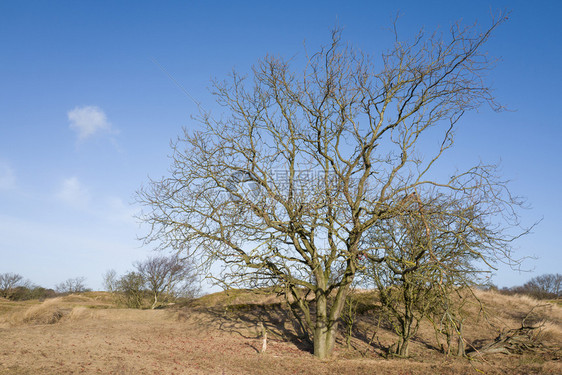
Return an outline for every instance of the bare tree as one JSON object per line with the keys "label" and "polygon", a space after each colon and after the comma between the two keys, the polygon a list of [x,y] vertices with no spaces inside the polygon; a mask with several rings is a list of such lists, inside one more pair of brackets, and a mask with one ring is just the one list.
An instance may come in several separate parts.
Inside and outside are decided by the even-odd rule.
{"label": "bare tree", "polygon": [[20,286],[23,280],[23,276],[13,273],[4,273],[0,275],[0,297],[6,298],[10,299],[15,291],[16,287]]}
{"label": "bare tree", "polygon": [[527,283],[540,292],[544,293],[544,296],[558,298],[562,297],[562,274],[546,274],[537,276],[532,279]]}
{"label": "bare tree", "polygon": [[56,285],[55,289],[57,293],[78,293],[85,292],[89,290],[85,285],[85,277],[77,277],[75,278],[70,278],[63,282]]}
{"label": "bare tree", "polygon": [[104,273],[102,277],[103,277],[103,285],[106,291],[112,293],[118,290],[118,283],[117,274],[115,270],[114,269],[110,269]]}
{"label": "bare tree", "polygon": [[156,256],[135,264],[138,273],[144,278],[147,289],[151,292],[153,299],[152,309],[156,308],[160,302],[176,299],[179,295],[193,297],[197,292],[197,280],[192,262],[187,259],[182,259],[177,256]]}
{"label": "bare tree", "polygon": [[366,237],[369,253],[365,254],[368,261],[365,275],[378,289],[381,301],[399,338],[394,348],[395,355],[408,356],[408,343],[416,333],[421,321],[431,314],[439,313],[448,325],[460,333],[462,329],[462,318],[451,300],[451,294],[458,294],[460,289],[467,289],[484,279],[480,274],[488,274],[490,270],[483,269],[480,264],[492,263],[500,252],[504,260],[511,260],[509,245],[513,238],[503,228],[490,225],[490,221],[502,211],[503,204],[498,205],[497,195],[491,193],[504,186],[498,183],[491,192],[482,186],[468,191],[462,189],[446,195],[435,192],[422,195],[414,192],[404,197],[399,204],[401,214],[378,222],[369,231]]}
{"label": "bare tree", "polygon": [[357,295],[357,291],[352,287],[349,292],[347,297],[340,317],[344,327],[344,332],[346,345],[349,350],[352,346],[351,341],[352,341],[353,333],[356,326],[357,320],[357,311],[359,304],[359,300]]}
{"label": "bare tree", "polygon": [[510,292],[528,294],[539,299],[558,298],[562,297],[562,275],[557,273],[558,274],[547,274],[536,276],[521,286],[514,287],[509,290]]}
{"label": "bare tree", "polygon": [[[214,93],[224,112],[219,118],[201,111],[199,131],[186,131],[173,145],[171,175],[152,182],[138,193],[139,202],[147,206],[142,218],[153,227],[145,241],[179,252],[186,248],[192,249],[191,255],[207,265],[219,260],[225,269],[216,281],[227,285],[281,285],[300,308],[303,321],[313,340],[315,357],[325,358],[333,352],[340,317],[349,289],[364,255],[381,264],[385,259],[362,247],[364,234],[380,222],[403,214],[401,199],[417,189],[433,187],[443,192],[469,192],[495,187],[492,166],[479,165],[445,180],[437,180],[431,173],[436,162],[453,144],[454,130],[465,113],[486,103],[500,110],[483,78],[493,64],[482,49],[492,32],[505,19],[501,17],[481,33],[472,27],[452,26],[449,36],[419,34],[412,42],[396,41],[393,47],[377,60],[343,43],[339,31],[333,31],[331,44],[308,56],[303,70],[291,68],[291,62],[275,57],[266,57],[253,68],[251,80],[234,73],[228,81],[214,83]],[[503,189],[493,189],[501,203],[515,204]],[[433,149],[423,139],[439,139]]]}

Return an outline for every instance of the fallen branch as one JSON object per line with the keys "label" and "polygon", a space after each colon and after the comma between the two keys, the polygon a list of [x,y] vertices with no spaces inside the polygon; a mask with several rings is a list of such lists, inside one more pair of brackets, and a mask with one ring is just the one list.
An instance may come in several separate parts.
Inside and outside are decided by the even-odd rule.
{"label": "fallen branch", "polygon": [[521,321],[521,327],[516,329],[510,329],[503,332],[490,343],[478,349],[473,347],[467,354],[476,352],[479,354],[492,354],[496,353],[509,354],[522,354],[523,352],[536,351],[543,348],[543,345],[537,341],[538,332],[544,327],[544,321],[537,325],[528,325],[526,322],[535,308],[541,306],[537,305],[530,310]]}
{"label": "fallen branch", "polygon": [[536,342],[536,335],[533,334],[534,331],[540,329],[541,325],[536,327],[523,327],[516,329],[512,329],[502,333],[492,342],[478,349],[473,349],[468,352],[477,352],[480,354],[491,354],[495,353],[510,354],[520,354],[526,351],[534,351],[540,348],[542,345]]}

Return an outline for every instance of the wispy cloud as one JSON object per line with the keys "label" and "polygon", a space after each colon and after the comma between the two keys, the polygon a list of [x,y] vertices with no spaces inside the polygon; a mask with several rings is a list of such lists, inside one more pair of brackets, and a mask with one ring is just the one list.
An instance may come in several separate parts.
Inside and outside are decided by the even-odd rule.
{"label": "wispy cloud", "polygon": [[77,132],[79,140],[84,140],[100,132],[113,132],[112,125],[108,122],[107,117],[103,110],[96,106],[85,106],[81,107],[77,107],[71,110],[67,113],[68,119],[70,122],[70,129],[71,129]]}
{"label": "wispy cloud", "polygon": [[91,196],[87,188],[81,184],[77,177],[71,177],[64,180],[57,194],[58,198],[70,206],[76,208],[84,209],[88,208],[89,204],[91,200]]}
{"label": "wispy cloud", "polygon": [[67,206],[97,219],[114,223],[136,224],[136,220],[134,217],[138,209],[126,203],[120,198],[116,196],[103,196],[97,195],[93,192],[76,177],[74,176],[63,180],[56,192],[56,198]]}
{"label": "wispy cloud", "polygon": [[103,214],[107,219],[115,222],[132,223],[136,222],[135,216],[139,213],[137,208],[126,203],[120,198],[116,197],[109,197],[105,203],[105,210]]}
{"label": "wispy cloud", "polygon": [[16,179],[14,171],[12,167],[6,162],[0,161],[0,190],[9,190],[15,188],[16,184]]}

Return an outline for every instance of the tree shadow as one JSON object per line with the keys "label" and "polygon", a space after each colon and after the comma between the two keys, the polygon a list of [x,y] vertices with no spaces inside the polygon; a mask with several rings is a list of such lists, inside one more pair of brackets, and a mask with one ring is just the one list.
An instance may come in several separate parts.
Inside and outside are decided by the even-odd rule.
{"label": "tree shadow", "polygon": [[[380,355],[386,357],[390,354],[392,345],[386,345],[381,343],[379,339],[379,334],[383,332],[393,332],[392,324],[386,319],[384,318],[382,310],[380,306],[373,306],[367,311],[362,313],[358,313],[352,332],[352,337],[356,340],[360,341],[365,347],[373,350]],[[341,337],[345,340],[344,324],[342,324],[340,328]]]}
{"label": "tree shadow", "polygon": [[[183,308],[184,314],[189,314],[189,311],[199,311],[211,318],[211,323],[217,326],[219,330],[238,335],[247,340],[258,340],[261,336],[260,323],[264,326],[268,333],[268,340],[290,342],[299,350],[309,353],[313,353],[313,345],[301,327],[288,306],[284,303],[277,302],[268,304],[258,303],[248,303],[209,307],[187,306]],[[386,336],[390,333],[394,334],[392,323],[384,316],[380,306],[374,306],[366,312],[358,314],[351,336],[356,343],[351,345],[359,352],[369,349],[384,357],[391,355],[393,344],[381,343],[380,334]],[[416,335],[412,340],[432,350],[442,350],[432,343]],[[337,339],[338,345],[345,346],[346,342],[345,325],[340,321],[339,332]],[[253,344],[246,344],[259,353],[260,349]]]}
{"label": "tree shadow", "polygon": [[416,335],[411,340],[411,342],[414,342],[422,345],[427,349],[436,351],[440,353],[442,352],[442,348],[439,347],[425,339]]}
{"label": "tree shadow", "polygon": [[[246,339],[257,339],[261,336],[260,322],[264,326],[268,333],[268,339],[274,341],[286,341],[292,343],[300,350],[305,352],[312,353],[313,348],[312,344],[299,326],[291,312],[280,303],[264,304],[259,304],[248,303],[244,304],[237,304],[220,307],[204,308],[194,308],[202,311],[211,317],[213,323],[217,325],[220,330],[227,332],[236,334]],[[250,344],[251,347],[259,353],[259,349]]]}

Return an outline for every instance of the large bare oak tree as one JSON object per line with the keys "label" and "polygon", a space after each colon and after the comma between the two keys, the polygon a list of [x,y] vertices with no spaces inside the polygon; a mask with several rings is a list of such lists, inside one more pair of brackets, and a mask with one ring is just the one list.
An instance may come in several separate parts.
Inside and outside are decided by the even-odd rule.
{"label": "large bare oak tree", "polygon": [[492,32],[505,19],[501,17],[484,30],[454,25],[446,35],[421,33],[411,42],[396,41],[392,48],[378,57],[372,57],[343,43],[339,30],[332,33],[331,43],[313,54],[306,54],[306,64],[269,56],[258,62],[248,78],[234,73],[225,81],[215,82],[213,92],[224,111],[219,116],[201,110],[199,129],[186,130],[173,145],[172,163],[169,176],[153,181],[139,191],[138,200],[146,206],[142,217],[153,228],[145,240],[176,251],[188,248],[203,265],[218,262],[225,268],[217,280],[226,284],[281,285],[300,312],[303,328],[312,338],[315,356],[325,358],[333,352],[341,312],[350,286],[367,255],[383,265],[383,257],[364,247],[364,235],[382,221],[404,214],[403,198],[413,192],[431,187],[442,194],[465,192],[466,199],[488,193],[490,199],[496,194],[496,207],[512,203],[506,191],[497,188],[491,166],[479,165],[440,181],[432,173],[435,164],[453,144],[455,129],[464,114],[484,104],[500,110],[484,78],[493,63],[482,48]]}

